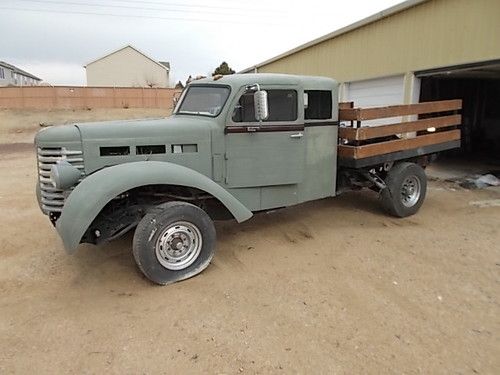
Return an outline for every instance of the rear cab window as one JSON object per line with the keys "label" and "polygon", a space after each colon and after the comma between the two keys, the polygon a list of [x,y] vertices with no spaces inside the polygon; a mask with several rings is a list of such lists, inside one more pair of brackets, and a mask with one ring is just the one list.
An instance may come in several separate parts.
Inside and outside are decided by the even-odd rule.
{"label": "rear cab window", "polygon": [[304,90],[304,116],[305,120],[327,120],[332,118],[332,92],[328,90]]}

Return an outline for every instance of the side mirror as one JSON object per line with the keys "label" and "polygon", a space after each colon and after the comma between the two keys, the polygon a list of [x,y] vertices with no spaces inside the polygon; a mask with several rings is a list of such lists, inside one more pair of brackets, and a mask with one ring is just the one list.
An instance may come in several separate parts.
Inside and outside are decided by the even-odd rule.
{"label": "side mirror", "polygon": [[257,121],[262,121],[267,119],[269,115],[267,92],[259,90],[254,93],[254,95],[255,117]]}

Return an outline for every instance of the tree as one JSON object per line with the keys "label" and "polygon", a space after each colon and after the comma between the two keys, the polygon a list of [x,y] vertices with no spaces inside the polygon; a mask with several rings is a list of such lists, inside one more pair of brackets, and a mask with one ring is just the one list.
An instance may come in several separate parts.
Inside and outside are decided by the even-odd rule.
{"label": "tree", "polygon": [[145,86],[150,88],[159,87],[160,87],[160,85],[155,78],[149,75],[147,75],[144,77],[145,81]]}
{"label": "tree", "polygon": [[213,71],[212,76],[219,75],[225,75],[234,74],[235,72],[234,70],[230,68],[226,61],[222,62],[220,66],[216,68],[214,72]]}

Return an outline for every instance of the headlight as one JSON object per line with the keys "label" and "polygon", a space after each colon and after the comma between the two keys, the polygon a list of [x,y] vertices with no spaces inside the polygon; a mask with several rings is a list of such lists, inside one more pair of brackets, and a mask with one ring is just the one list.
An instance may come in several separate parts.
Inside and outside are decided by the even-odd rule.
{"label": "headlight", "polygon": [[53,185],[56,189],[64,190],[69,188],[77,183],[81,176],[81,172],[75,167],[65,160],[61,160],[56,164],[51,166],[50,177],[51,181]]}

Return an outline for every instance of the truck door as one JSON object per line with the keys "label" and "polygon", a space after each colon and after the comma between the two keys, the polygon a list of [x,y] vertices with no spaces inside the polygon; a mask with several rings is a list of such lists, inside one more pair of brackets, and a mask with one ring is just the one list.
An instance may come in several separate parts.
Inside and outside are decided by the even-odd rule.
{"label": "truck door", "polygon": [[236,102],[232,104],[234,108],[225,129],[226,149],[226,184],[232,188],[286,185],[297,184],[302,182],[304,174],[305,146],[305,136],[302,112],[298,112],[298,90],[289,86],[280,88],[274,86],[270,88],[261,87],[268,92],[269,117],[261,123],[255,120],[253,92],[242,92]]}

